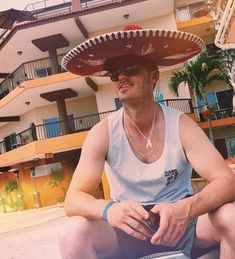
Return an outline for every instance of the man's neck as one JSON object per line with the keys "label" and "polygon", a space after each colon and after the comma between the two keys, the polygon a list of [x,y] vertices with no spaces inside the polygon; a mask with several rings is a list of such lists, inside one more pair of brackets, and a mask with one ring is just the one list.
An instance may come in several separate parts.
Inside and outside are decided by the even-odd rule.
{"label": "man's neck", "polygon": [[140,130],[144,130],[142,131],[148,130],[149,127],[151,127],[154,114],[156,112],[156,108],[158,111],[158,104],[157,104],[153,102],[151,103],[146,104],[148,105],[132,105],[124,104],[124,123],[131,124],[132,124],[131,120],[134,120],[135,124],[136,123]]}

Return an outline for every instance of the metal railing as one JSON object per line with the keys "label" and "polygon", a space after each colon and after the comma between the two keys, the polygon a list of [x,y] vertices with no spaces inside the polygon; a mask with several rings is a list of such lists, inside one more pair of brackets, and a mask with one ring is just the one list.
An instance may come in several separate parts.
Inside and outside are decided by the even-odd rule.
{"label": "metal railing", "polygon": [[93,8],[101,6],[110,4],[115,3],[121,3],[126,1],[128,0],[81,0],[81,8],[82,10],[87,9]]}
{"label": "metal railing", "polygon": [[[67,135],[62,131],[64,122],[59,120],[58,122],[48,123],[39,125],[35,125],[17,134],[12,134],[7,137],[2,141],[0,143],[0,153],[4,153],[12,150],[37,140],[41,140],[60,136]],[[80,132],[88,130],[92,128],[96,124],[106,117],[114,112],[115,110],[80,117],[69,120],[69,125],[70,133]]]}
{"label": "metal railing", "polygon": [[191,99],[164,99],[166,100],[158,101],[160,104],[164,104],[165,105],[179,110],[185,113],[193,113],[193,108]]}
{"label": "metal railing", "polygon": [[[71,0],[42,0],[44,1],[40,1],[33,3],[27,5],[24,10],[26,11],[30,11],[37,19],[54,16],[55,15],[69,13],[73,11],[72,8],[72,4]],[[97,7],[109,4],[116,3],[121,3],[126,1],[128,0],[81,0],[81,10],[83,10]]]}
{"label": "metal railing", "polygon": [[[48,58],[45,58],[31,61],[24,63],[18,67],[15,71],[7,76],[0,84],[0,99],[4,98],[7,94],[8,94],[23,82],[27,80],[48,76],[53,74],[53,72],[51,68],[51,60],[48,56]],[[64,54],[63,55],[59,55],[57,56],[58,62],[58,64],[60,64]],[[58,73],[63,72],[62,67],[59,65],[58,69]]]}
{"label": "metal railing", "polygon": [[41,1],[33,3],[32,3],[26,6],[24,10],[26,11],[30,11],[33,16],[37,19],[38,19],[55,16],[55,15],[59,15],[69,13],[73,12],[72,11],[72,4],[70,0],[43,0],[45,1]]}
{"label": "metal railing", "polygon": [[[210,117],[211,120],[214,120],[226,118],[235,116],[234,112],[233,114],[233,108],[231,107],[227,107],[229,108],[218,108],[212,109]],[[204,117],[202,113],[202,110],[203,106],[196,106],[198,107],[193,107],[194,113],[196,113],[198,117],[198,122],[203,122],[207,121],[207,118]],[[217,106],[218,106],[218,104],[214,104]]]}
{"label": "metal railing", "polygon": [[190,20],[196,18],[194,15],[196,12],[205,8],[205,1],[199,1],[196,3],[194,3],[179,7],[176,8],[176,13],[175,11],[176,17],[176,21],[178,22],[182,22]]}
{"label": "metal railing", "polygon": [[[5,138],[0,143],[0,153],[4,153],[34,141],[46,139],[65,135],[68,134],[63,132],[64,124],[63,120],[57,122],[49,123],[38,125],[34,125],[27,129],[17,134],[12,134]],[[96,124],[106,117],[114,112],[115,110],[75,118],[71,120],[68,116],[69,127],[70,133],[80,132],[88,130],[92,128]],[[202,115],[201,110],[202,106],[198,107],[192,107],[191,99],[167,99],[158,102],[167,106],[175,108],[184,112],[185,113],[195,113],[199,115],[198,122],[205,121]],[[235,116],[233,112],[232,108],[219,109],[217,108],[213,113],[212,119],[220,119],[228,117]]]}

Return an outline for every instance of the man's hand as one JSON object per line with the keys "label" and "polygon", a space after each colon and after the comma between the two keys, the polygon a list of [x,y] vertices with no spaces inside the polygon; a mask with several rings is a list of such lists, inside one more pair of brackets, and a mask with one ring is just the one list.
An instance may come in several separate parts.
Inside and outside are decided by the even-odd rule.
{"label": "man's hand", "polygon": [[176,246],[184,234],[186,230],[189,218],[188,213],[186,208],[180,204],[176,202],[174,203],[161,203],[154,206],[151,210],[153,212],[160,215],[160,225],[158,229],[151,239],[151,243],[157,245],[161,245],[173,247]]}
{"label": "man's hand", "polygon": [[147,221],[149,217],[148,213],[140,204],[135,201],[126,200],[128,201],[124,201],[113,204],[108,210],[107,215],[107,219],[110,224],[111,225],[122,230],[128,234],[136,238],[141,240],[145,240],[152,237],[154,233],[153,233],[147,225]]}

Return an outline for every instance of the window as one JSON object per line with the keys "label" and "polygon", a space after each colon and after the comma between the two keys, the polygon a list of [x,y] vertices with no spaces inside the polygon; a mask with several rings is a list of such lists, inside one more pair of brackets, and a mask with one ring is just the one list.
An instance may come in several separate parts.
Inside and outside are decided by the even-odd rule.
{"label": "window", "polygon": [[218,103],[219,109],[221,109],[232,108],[233,106],[233,94],[232,90],[225,90],[217,92],[216,91],[216,95]]}
{"label": "window", "polygon": [[122,103],[119,98],[115,98],[115,105],[117,110],[118,110],[123,106]]}
{"label": "window", "polygon": [[[217,118],[232,116],[233,106],[233,91],[230,89],[227,90],[224,90],[215,92],[207,93],[206,96],[208,103],[216,114]],[[202,115],[202,108],[204,104],[201,98],[197,97],[197,100],[198,110],[201,120],[203,120]]]}
{"label": "window", "polygon": [[227,137],[226,140],[227,149],[228,153],[228,157],[234,156],[235,154],[235,136],[231,137]]}
{"label": "window", "polygon": [[11,134],[5,137],[4,140],[5,148],[6,152],[11,150],[15,148],[17,144],[16,133],[12,133],[14,134]]}
{"label": "window", "polygon": [[[52,170],[57,171],[61,171],[61,163],[57,162],[59,163],[53,163],[40,166],[35,167],[35,177],[46,176],[46,175],[50,175],[50,174]],[[31,178],[33,178],[32,171],[31,173]]]}
{"label": "window", "polygon": [[61,135],[61,126],[59,120],[59,118],[55,118],[57,117],[43,120],[44,128],[45,134],[46,132],[46,137],[49,138],[56,137]]}
{"label": "window", "polygon": [[46,67],[42,68],[37,68],[36,71],[36,76],[37,78],[46,77],[50,75],[51,75],[51,68],[49,67]]}
{"label": "window", "polygon": [[221,138],[219,139],[215,139],[215,146],[220,153],[223,157],[225,159],[227,158],[235,155],[235,136],[230,136],[228,137]]}

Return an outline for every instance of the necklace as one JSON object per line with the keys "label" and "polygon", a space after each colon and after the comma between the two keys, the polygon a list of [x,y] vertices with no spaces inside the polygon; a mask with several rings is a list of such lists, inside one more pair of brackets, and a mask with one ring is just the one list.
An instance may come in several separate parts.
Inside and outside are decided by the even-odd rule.
{"label": "necklace", "polygon": [[152,136],[153,131],[156,119],[156,108],[155,111],[153,118],[152,125],[148,139],[139,128],[137,124],[136,124],[129,111],[126,107],[125,110],[128,116],[129,117],[132,124],[136,129],[139,133],[146,141],[147,142],[145,148],[147,149],[152,148],[151,136]]}
{"label": "necklace", "polygon": [[132,139],[130,132],[128,128],[129,127],[125,127],[127,131],[129,138],[132,141],[130,142],[129,142],[132,149],[135,154],[136,151],[138,155],[136,156],[143,162],[147,162],[145,161],[144,161],[146,157],[150,157],[149,156],[153,151],[153,149],[148,150],[144,149],[146,150],[144,153],[138,149],[134,139]]}

